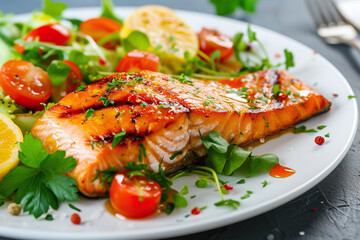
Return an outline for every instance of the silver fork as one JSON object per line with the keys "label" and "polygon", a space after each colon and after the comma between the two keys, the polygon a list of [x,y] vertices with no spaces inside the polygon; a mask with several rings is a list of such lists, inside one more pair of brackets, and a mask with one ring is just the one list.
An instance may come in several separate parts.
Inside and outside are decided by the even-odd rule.
{"label": "silver fork", "polygon": [[317,29],[317,34],[322,38],[329,44],[346,44],[356,48],[356,49],[360,51],[360,41],[357,37],[357,32],[355,28],[349,24],[345,23],[339,12],[339,11],[332,0],[306,0],[306,4],[309,10],[311,16]]}

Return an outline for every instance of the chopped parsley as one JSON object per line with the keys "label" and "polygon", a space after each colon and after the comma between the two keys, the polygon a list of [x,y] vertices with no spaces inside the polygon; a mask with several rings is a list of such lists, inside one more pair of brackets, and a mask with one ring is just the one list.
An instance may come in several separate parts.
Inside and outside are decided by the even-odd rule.
{"label": "chopped parsley", "polygon": [[273,93],[274,95],[278,95],[280,93],[280,89],[279,84],[275,84],[274,86],[273,84]]}
{"label": "chopped parsley", "polygon": [[165,104],[161,104],[157,106],[159,107],[157,108],[167,109],[171,108],[171,105]]}
{"label": "chopped parsley", "polygon": [[321,130],[327,127],[326,125],[321,125],[316,128],[319,130]]}
{"label": "chopped parsley", "polygon": [[104,96],[103,96],[99,98],[98,101],[102,101],[104,106],[105,106],[105,107],[109,105],[109,104],[114,105],[114,101],[108,99]]}
{"label": "chopped parsley", "polygon": [[114,136],[112,144],[112,148],[115,148],[118,144],[119,143],[122,141],[126,134],[126,131],[125,130],[121,132],[114,135]]}
{"label": "chopped parsley", "polygon": [[357,97],[353,95],[348,95],[348,99],[353,99]]}
{"label": "chopped parsley", "polygon": [[180,151],[177,151],[179,152],[175,152],[170,158],[170,160],[174,160],[177,156],[182,154],[184,152]]}
{"label": "chopped parsley", "polygon": [[87,110],[85,115],[85,119],[86,118],[92,117],[90,118],[94,117],[93,113],[95,112],[95,110],[91,108]]}
{"label": "chopped parsley", "polygon": [[245,184],[245,179],[242,179],[238,181],[237,184]]}
{"label": "chopped parsley", "polygon": [[179,81],[179,82],[183,84],[187,83],[193,85],[194,82],[187,76],[183,74],[176,76],[171,76],[171,78]]}
{"label": "chopped parsley", "polygon": [[115,166],[106,170],[100,170],[96,169],[96,174],[93,180],[91,181],[93,182],[98,179],[99,179],[102,184],[102,185],[105,190],[106,186],[110,186],[113,179],[115,175],[118,171]]}
{"label": "chopped parsley", "polygon": [[330,137],[330,133],[326,133],[328,134],[325,134],[325,137],[329,138]]}
{"label": "chopped parsley", "polygon": [[71,203],[67,205],[70,207],[70,208],[79,212],[81,212],[81,210],[72,204]]}
{"label": "chopped parsley", "polygon": [[263,187],[266,187],[268,183],[265,179],[262,183]]}

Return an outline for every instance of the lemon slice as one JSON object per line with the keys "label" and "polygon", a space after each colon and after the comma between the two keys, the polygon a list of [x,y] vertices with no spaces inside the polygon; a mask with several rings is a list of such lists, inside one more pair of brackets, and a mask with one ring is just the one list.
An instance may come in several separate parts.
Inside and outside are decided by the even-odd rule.
{"label": "lemon slice", "polygon": [[18,152],[20,149],[19,142],[23,142],[23,136],[19,127],[12,122],[10,118],[0,113],[0,179],[19,163]]}
{"label": "lemon slice", "polygon": [[137,30],[145,33],[149,38],[152,48],[159,48],[160,57],[163,63],[171,68],[178,68],[174,64],[179,64],[185,61],[184,55],[187,51],[191,57],[196,55],[198,50],[198,39],[197,35],[192,28],[188,25],[172,10],[166,7],[154,5],[148,5],[137,8],[125,21],[121,33],[121,38],[126,38],[132,31]]}

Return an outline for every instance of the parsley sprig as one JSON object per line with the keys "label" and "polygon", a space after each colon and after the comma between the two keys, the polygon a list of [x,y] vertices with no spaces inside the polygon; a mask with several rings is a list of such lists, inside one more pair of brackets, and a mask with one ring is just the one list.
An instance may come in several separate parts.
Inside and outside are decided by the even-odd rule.
{"label": "parsley sprig", "polygon": [[63,174],[75,168],[77,163],[73,157],[65,157],[65,151],[57,151],[51,154],[45,151],[40,140],[33,137],[31,134],[27,133],[24,137],[24,141],[20,145],[21,150],[19,153],[20,164],[3,177],[0,187],[0,195],[2,199],[9,198],[13,193],[15,202],[22,205],[24,212],[28,212],[36,218],[40,217],[42,214],[47,213],[51,206],[55,210],[59,208],[59,202],[64,202],[65,200],[74,201],[79,199],[77,192],[76,183],[74,179]]}

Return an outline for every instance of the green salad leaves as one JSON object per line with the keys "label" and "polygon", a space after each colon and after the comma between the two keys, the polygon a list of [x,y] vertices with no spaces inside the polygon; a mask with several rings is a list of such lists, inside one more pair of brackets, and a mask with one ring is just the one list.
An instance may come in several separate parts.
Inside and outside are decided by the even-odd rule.
{"label": "green salad leaves", "polygon": [[57,151],[51,154],[45,151],[40,140],[32,137],[28,132],[24,137],[24,142],[20,144],[21,151],[19,153],[20,164],[12,170],[5,176],[0,184],[0,204],[4,199],[11,198],[14,193],[14,202],[22,205],[24,212],[28,212],[36,218],[40,217],[43,214],[48,212],[49,208],[58,209],[59,203],[67,200],[74,201],[79,199],[77,192],[76,183],[74,179],[63,174],[75,168],[76,164],[76,160],[71,157],[65,157],[65,151]]}
{"label": "green salad leaves", "polygon": [[[226,140],[221,137],[219,132],[213,131],[205,136],[201,136],[201,140],[207,150],[207,156],[205,160],[205,164],[213,169],[218,173],[225,175],[231,175],[235,171],[241,167],[246,165],[248,172],[248,176],[250,177],[264,172],[268,172],[274,166],[279,163],[279,159],[276,155],[271,153],[258,156],[252,156],[252,152],[243,149],[235,145],[229,144]],[[246,162],[249,164],[244,164]]]}

